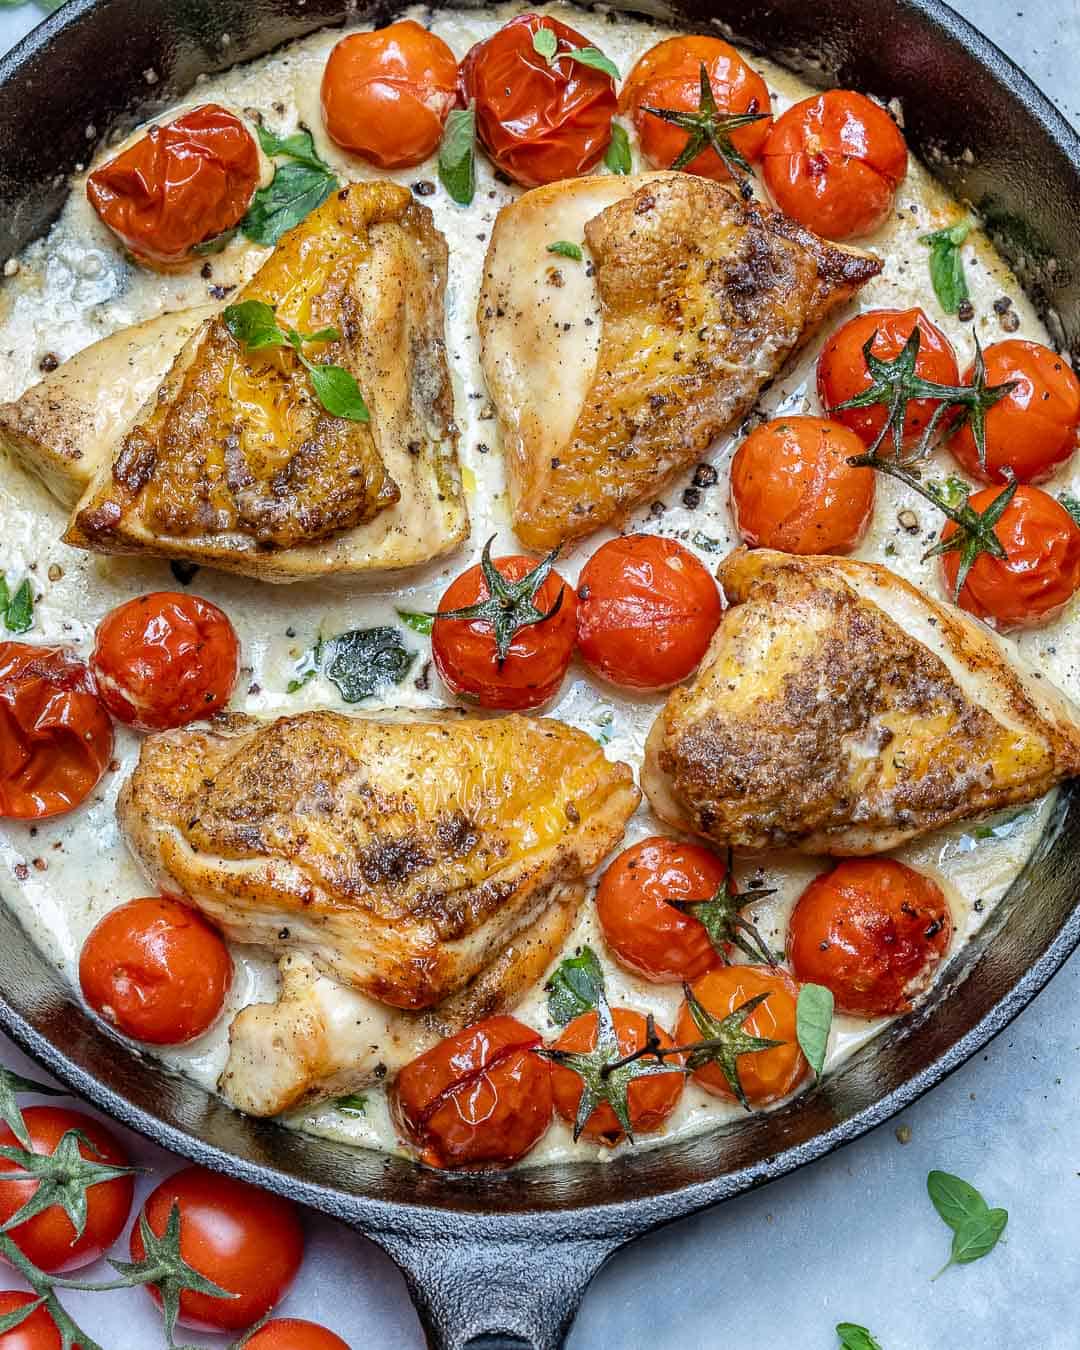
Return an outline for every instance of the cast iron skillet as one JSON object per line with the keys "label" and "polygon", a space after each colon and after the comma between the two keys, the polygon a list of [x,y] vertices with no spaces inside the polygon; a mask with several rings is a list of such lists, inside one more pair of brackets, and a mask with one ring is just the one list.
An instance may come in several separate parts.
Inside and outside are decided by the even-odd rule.
{"label": "cast iron skillet", "polygon": [[[238,1115],[193,1084],[119,1046],[96,1027],[4,908],[0,908],[0,1024],[21,1046],[78,1093],[168,1149],[291,1197],[353,1225],[382,1245],[402,1267],[433,1347],[520,1344],[551,1350],[561,1344],[586,1285],[607,1255],[636,1235],[789,1172],[865,1132],[914,1100],[978,1050],[1031,1000],[1080,941],[1076,859],[1080,856],[1080,784],[1061,795],[1053,824],[987,932],[969,946],[926,1005],[786,1109],[745,1120],[738,1128],[638,1153],[609,1166],[569,1165],[483,1177],[442,1176],[390,1157],[347,1149]],[[1080,358],[1080,140],[1029,81],[994,47],[938,0],[678,0],[616,0],[616,8],[636,8],[694,29],[720,31],[797,67],[819,83],[842,85],[901,100],[907,141],[955,191],[977,205],[1062,343]],[[106,129],[147,116],[185,92],[201,72],[214,72],[341,19],[389,18],[382,5],[336,0],[72,0],[0,62],[0,258],[11,255],[48,226],[66,196],[66,177]]]}

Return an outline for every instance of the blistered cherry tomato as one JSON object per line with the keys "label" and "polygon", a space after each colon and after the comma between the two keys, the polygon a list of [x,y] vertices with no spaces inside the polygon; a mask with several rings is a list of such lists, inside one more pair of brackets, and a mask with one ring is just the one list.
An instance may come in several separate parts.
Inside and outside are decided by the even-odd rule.
{"label": "blistered cherry tomato", "polygon": [[[334,1333],[316,1324],[298,1319],[287,1318],[272,1320],[243,1343],[246,1350],[351,1350],[346,1342]],[[0,1350],[4,1350],[1,1341]]]}
{"label": "blistered cherry tomato", "polygon": [[232,961],[223,939],[194,909],[169,897],[150,897],[126,902],[103,917],[87,937],[80,956],[79,977],[84,997],[97,1013],[129,1038],[153,1044],[181,1044],[202,1035],[219,1016],[232,978]]}
{"label": "blistered cherry tomato", "polygon": [[[651,48],[633,66],[620,93],[619,110],[633,121],[644,158],[655,168],[669,168],[687,146],[689,132],[645,111],[645,106],[681,112],[700,111],[701,68],[704,63],[719,114],[772,113],[767,84],[728,43],[715,37],[691,35],[667,39]],[[760,157],[771,123],[766,118],[731,131],[730,141],[743,158],[752,162]],[[721,157],[711,147],[698,155],[686,167],[686,171],[721,181],[731,176]]]}
{"label": "blistered cherry tomato", "polygon": [[531,1051],[541,1042],[537,1032],[508,1016],[493,1016],[447,1038],[403,1067],[391,1091],[392,1110],[401,1130],[428,1165],[444,1168],[488,1168],[509,1165],[529,1153],[548,1128],[552,1113],[552,1088],[549,1064]]}
{"label": "blistered cherry tomato", "polygon": [[64,813],[79,805],[94,790],[113,754],[113,727],[89,669],[68,648],[0,642],[0,818],[38,819]]}
{"label": "blistered cherry tomato", "polygon": [[445,42],[413,20],[402,20],[372,32],[351,34],[337,43],[330,55],[322,79],[321,95],[323,116],[328,134],[339,146],[384,168],[410,167],[427,159],[438,148],[447,116],[457,97],[458,62]]}
{"label": "blistered cherry tomato", "polygon": [[139,260],[170,266],[185,261],[196,246],[234,228],[246,213],[260,177],[260,160],[254,139],[238,117],[214,103],[192,109],[164,126],[149,128],[146,134],[88,176],[86,194],[101,219]]}
{"label": "blistered cherry tomato", "polygon": [[654,535],[627,535],[608,541],[593,554],[580,574],[578,586],[577,639],[583,659],[593,671],[617,685],[641,689],[661,689],[685,679],[698,666],[722,617],[723,601],[715,581],[698,559],[678,542]]}
{"label": "blistered cherry tomato", "polygon": [[99,623],[91,663],[102,700],[117,719],[142,730],[173,728],[211,715],[229,702],[239,669],[239,642],[233,626],[220,608],[195,594],[158,592],[138,596],[110,611]]}
{"label": "blistered cherry tomato", "polygon": [[[475,103],[476,134],[498,169],[523,186],[532,187],[587,173],[601,158],[609,142],[617,102],[614,83],[609,74],[565,55],[592,45],[587,38],[556,19],[528,14],[516,17],[489,38],[475,45],[461,62],[461,88],[465,103]],[[535,49],[534,36],[541,27],[552,31],[558,43],[558,53],[550,61]]]}
{"label": "blistered cherry tomato", "polygon": [[[258,1321],[282,1299],[294,1281],[303,1259],[304,1238],[297,1210],[288,1201],[243,1182],[191,1166],[170,1176],[148,1195],[142,1212],[153,1234],[164,1235],[173,1206],[179,1207],[181,1256],[192,1268],[236,1296],[228,1300],[185,1289],[180,1295],[180,1324],[206,1331],[239,1331]],[[146,1254],[139,1223],[134,1224],[129,1240],[132,1260],[141,1261]],[[161,1298],[156,1287],[147,1289],[160,1306]]]}
{"label": "blistered cherry tomato", "polygon": [[828,239],[838,240],[869,234],[884,224],[891,211],[895,194],[907,171],[907,148],[902,134],[888,114],[871,100],[853,91],[835,89],[810,97],[792,106],[773,122],[762,152],[763,176],[775,205],[805,226]]}
{"label": "blistered cherry tomato", "polygon": [[851,552],[864,536],[874,508],[874,470],[850,466],[849,459],[864,452],[864,446],[854,432],[837,422],[808,416],[783,417],[757,427],[740,445],[732,461],[730,481],[732,511],[739,531],[746,544],[797,554],[843,554]]}
{"label": "blistered cherry tomato", "polygon": [[847,859],[813,880],[800,897],[791,915],[788,936],[788,953],[798,980],[822,985],[832,991],[838,1011],[864,1017],[892,1016],[910,1009],[912,997],[928,985],[951,940],[952,918],[942,889],[932,879],[893,859]]}
{"label": "blistered cherry tomato", "polygon": [[[903,311],[883,309],[864,312],[845,323],[829,338],[820,354],[817,367],[817,391],[830,417],[853,430],[866,445],[871,445],[887,421],[887,409],[881,404],[839,411],[835,407],[868,389],[872,383],[862,348],[875,333],[872,354],[888,361],[898,356],[917,325],[921,342],[914,370],[921,378],[941,384],[957,385],[959,377],[955,353],[946,335],[932,324],[920,308]],[[903,433],[903,443],[908,447],[917,442],[938,405],[937,400],[921,399],[907,403]]]}
{"label": "blistered cherry tomato", "polygon": [[[948,446],[962,467],[972,476],[984,482],[1005,483],[1011,479],[1033,483],[1047,478],[1076,451],[1080,426],[1080,381],[1063,357],[1040,343],[1011,338],[984,349],[985,381],[991,386],[1015,381],[1015,387],[985,412],[986,469],[980,466],[976,444],[969,425],[964,421],[951,439]],[[967,368],[965,383],[971,384],[974,367]]]}
{"label": "blistered cherry tomato", "polygon": [[[1037,487],[1021,485],[993,529],[1007,556],[1001,560],[984,551],[976,559],[959,594],[959,605],[1004,632],[1018,628],[1039,626],[1055,618],[1068,603],[1080,584],[1080,529],[1067,510],[1054,498]],[[956,550],[942,555],[942,570],[948,593],[953,598],[959,571],[960,555]],[[968,503],[976,511],[982,513],[1005,489],[991,486],[973,494]],[[950,520],[942,531],[942,540],[952,538],[957,528]]]}
{"label": "blistered cherry tomato", "polygon": [[[55,1324],[45,1308],[38,1307],[12,1330],[0,1334],[0,1350],[62,1350],[62,1340]],[[0,1317],[5,1317],[37,1301],[36,1294],[16,1291],[1,1291],[0,1296]]]}

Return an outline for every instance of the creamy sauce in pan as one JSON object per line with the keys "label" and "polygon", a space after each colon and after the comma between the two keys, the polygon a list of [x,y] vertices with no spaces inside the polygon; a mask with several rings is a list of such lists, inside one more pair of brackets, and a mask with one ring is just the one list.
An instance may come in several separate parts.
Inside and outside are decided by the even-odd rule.
{"label": "creamy sauce in pan", "polygon": [[[496,430],[479,367],[475,309],[483,258],[495,214],[518,190],[496,182],[483,155],[477,155],[478,190],[471,208],[456,207],[441,188],[423,198],[450,244],[447,333],[473,539],[453,557],[405,575],[276,587],[201,569],[192,587],[226,609],[241,636],[245,664],[232,706],[260,716],[340,704],[335,687],[319,675],[292,696],[286,692],[297,663],[320,635],[395,620],[394,607],[432,609],[449,580],[477,558],[484,539],[497,533],[496,551],[518,551],[510,530]],[[236,238],[209,266],[166,277],[132,267],[88,207],[81,174],[55,227],[23,253],[16,275],[0,284],[0,401],[13,398],[38,379],[38,364],[47,352],[65,358],[113,331],[163,312],[207,303],[213,287],[233,287],[253,274],[268,251]],[[33,827],[5,821],[0,831],[0,891],[51,961],[74,983],[82,940],[105,911],[147,889],[119,838],[114,815],[115,796],[137,753],[138,738],[118,727],[117,767],[74,815]],[[144,590],[176,587],[167,562],[91,556],[58,543],[66,513],[36,481],[0,457],[0,569],[16,584],[29,571],[39,597],[30,641],[68,643],[88,655],[96,622],[114,605]],[[1050,802],[1045,801],[977,839],[972,825],[940,832],[906,847],[896,856],[936,876],[947,891],[956,926],[954,951],[976,931],[1019,872],[1043,828]],[[196,86],[181,107],[210,101],[260,113],[275,132],[310,127],[321,153],[343,179],[375,178],[379,171],[338,151],[322,130],[318,91],[325,59],[341,32],[331,30]],[[954,343],[963,370],[973,353],[969,326],[941,313],[930,287],[926,249],[917,236],[960,218],[961,210],[913,160],[890,222],[873,238],[857,241],[885,257],[885,272],[862,291],[861,308],[922,306]],[[644,740],[663,697],[628,698],[593,681],[576,664],[549,713],[600,738],[609,756],[640,766]],[[737,432],[720,440],[708,457],[721,477],[692,510],[681,502],[689,474],[656,506],[636,512],[626,528],[672,534],[712,567],[737,541],[727,503],[728,462],[740,438]],[[942,594],[935,564],[919,561],[939,527],[936,512],[893,481],[879,477],[875,521],[856,556],[886,565],[934,595]],[[979,336],[985,346],[1006,336],[990,302],[1008,295],[1021,324],[1015,335],[1045,341],[1047,335],[1010,271],[981,234],[974,232],[964,255]],[[224,1062],[230,1012],[249,1002],[273,998],[277,978],[273,965],[242,947],[235,950],[237,973],[225,1018],[193,1047],[162,1053],[166,1062],[211,1088]],[[773,947],[783,949],[789,909],[822,862],[776,853],[740,864],[739,882],[778,888],[752,915]],[[680,997],[679,987],[650,985],[607,962],[590,895],[567,950],[588,941],[605,961],[610,1000],[648,1012],[670,1028]],[[646,22],[546,5],[604,49],[625,76],[638,55],[672,31]],[[1077,691],[1080,643],[1076,601],[1056,623],[1019,638],[1018,649],[1069,694]],[[364,1116],[324,1106],[292,1122],[335,1139],[385,1149],[398,1147],[381,1090],[368,1090]],[[812,370],[824,333],[761,395],[760,414],[818,412]],[[664,1132],[639,1141],[639,1147],[735,1118],[741,1113],[690,1084]],[[459,57],[521,8],[441,13],[433,26]],[[435,675],[413,682],[429,661],[426,639],[405,634],[420,654],[412,673],[380,703],[422,709],[451,703]],[[832,1070],[885,1024],[838,1016],[826,1066]],[[527,1162],[613,1153],[570,1141],[569,1129],[557,1121]],[[751,58],[770,86],[776,113],[810,92],[800,80],[766,61]],[[570,581],[606,534],[586,538],[558,564]],[[539,986],[516,1013],[550,1035],[543,990]],[[625,845],[661,829],[644,806],[628,829]],[[437,180],[435,162],[384,176],[409,184]],[[1066,466],[1046,488],[1080,493],[1080,470]],[[896,520],[905,506],[915,511],[919,530],[909,535]],[[945,477],[957,469],[944,456],[930,476]]]}

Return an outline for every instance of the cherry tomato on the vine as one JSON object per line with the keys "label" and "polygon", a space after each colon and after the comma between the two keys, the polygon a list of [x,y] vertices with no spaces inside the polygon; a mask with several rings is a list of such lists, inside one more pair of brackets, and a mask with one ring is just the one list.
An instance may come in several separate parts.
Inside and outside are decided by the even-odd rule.
{"label": "cherry tomato on the vine", "polygon": [[[62,1350],[62,1339],[56,1326],[45,1307],[38,1307],[13,1329],[0,1334],[0,1350]],[[25,1307],[38,1301],[36,1294],[19,1291],[0,1291],[0,1317],[6,1317]]]}
{"label": "cherry tomato on the vine", "polygon": [[[271,1321],[244,1342],[244,1350],[351,1350],[343,1339],[327,1329],[313,1323],[299,1319],[285,1318]],[[0,1350],[4,1349],[0,1340]]]}

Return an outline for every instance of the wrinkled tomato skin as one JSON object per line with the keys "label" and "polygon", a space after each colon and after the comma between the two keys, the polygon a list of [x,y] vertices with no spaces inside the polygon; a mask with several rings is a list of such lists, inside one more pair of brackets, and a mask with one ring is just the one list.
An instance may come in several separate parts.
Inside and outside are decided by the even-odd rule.
{"label": "wrinkled tomato skin", "polygon": [[585,174],[597,164],[608,146],[617,100],[611,77],[578,61],[563,58],[552,65],[533,48],[533,36],[541,26],[554,32],[562,47],[584,48],[590,45],[588,39],[556,19],[528,14],[516,17],[488,39],[475,45],[461,62],[461,95],[465,104],[475,103],[477,136],[499,170],[524,187],[533,187]]}
{"label": "wrinkled tomato skin", "polygon": [[403,20],[369,33],[355,33],[340,40],[330,54],[322,79],[321,98],[324,123],[331,138],[344,149],[386,169],[412,167],[429,158],[438,147],[447,117],[457,98],[458,64],[447,43],[412,20]]}
{"label": "wrinkled tomato skin", "polygon": [[[1041,626],[1051,621],[1065,608],[1080,584],[1080,528],[1060,502],[1035,486],[1021,485],[993,529],[1006,552],[1006,559],[997,559],[985,551],[976,558],[958,598],[959,606],[1002,631]],[[943,581],[950,599],[954,597],[959,568],[959,552],[951,551],[941,556]],[[976,512],[984,512],[1004,489],[989,486],[973,494],[968,503]],[[944,541],[955,535],[956,525],[950,520],[941,533]]]}
{"label": "wrinkled tomato skin", "polygon": [[724,860],[700,846],[654,835],[623,851],[604,871],[596,892],[597,916],[607,944],[619,963],[654,983],[694,980],[721,960],[701,922],[666,902],[711,900],[721,886],[727,871]]}
{"label": "wrinkled tomato skin", "polygon": [[218,105],[208,104],[192,109],[165,126],[149,128],[146,134],[88,176],[86,195],[100,218],[140,262],[167,267],[186,262],[196,246],[236,227],[246,212],[260,178],[260,159],[254,139],[238,117]]}
{"label": "wrinkled tomato skin", "polygon": [[[667,39],[650,49],[636,63],[624,82],[619,101],[620,112],[633,121],[643,156],[653,168],[668,169],[686,147],[689,133],[645,111],[642,105],[685,112],[698,112],[700,105],[700,68],[704,62],[720,114],[771,113],[771,103],[766,83],[729,44],[715,37],[691,35]],[[748,162],[759,160],[771,123],[767,118],[732,131],[731,142]],[[722,182],[731,178],[727,168],[714,150],[708,148],[686,165],[686,171]]]}
{"label": "wrinkled tomato skin", "polygon": [[525,1156],[546,1132],[552,1116],[551,1070],[547,1062],[532,1052],[541,1043],[538,1033],[511,1017],[494,1015],[446,1039],[402,1068],[391,1091],[391,1108],[402,1133],[429,1166],[447,1169],[484,1169],[507,1166]]}
{"label": "wrinkled tomato skin", "polygon": [[[635,1136],[655,1132],[673,1111],[682,1095],[684,1079],[681,1071],[635,1078],[630,1082],[627,1095],[630,1121]],[[583,1090],[582,1079],[572,1069],[553,1063],[552,1082],[556,1112],[570,1125],[575,1121]],[[620,1053],[626,1055],[644,1046],[647,1038],[646,1017],[633,1010],[614,1006],[611,1011]],[[610,1104],[602,1101],[588,1117],[580,1137],[612,1148],[624,1138],[624,1133]],[[593,1011],[578,1016],[566,1026],[553,1047],[559,1050],[587,1053],[595,1048],[597,1035],[597,1013]],[[658,1024],[655,1029],[661,1047],[666,1048],[676,1044]],[[682,1059],[674,1057],[666,1062],[677,1066]]]}
{"label": "wrinkled tomato skin", "polygon": [[104,915],[85,941],[80,957],[79,974],[83,995],[94,1010],[125,1036],[146,1043],[165,1045],[186,1043],[203,1034],[218,1019],[233,976],[232,960],[223,939],[194,909],[169,897],[148,897],[127,902]]}
{"label": "wrinkled tomato skin", "polygon": [[146,731],[173,728],[208,717],[228,704],[238,676],[240,645],[231,622],[220,608],[195,594],[156,592],[139,596],[110,611],[99,623],[91,663],[101,698],[116,719]]}
{"label": "wrinkled tomato skin", "polygon": [[577,638],[581,656],[593,672],[619,686],[647,690],[664,689],[688,677],[699,664],[722,617],[723,600],[715,581],[694,555],[674,540],[646,534],[624,536],[608,541],[593,554],[581,572],[578,585]]}
{"label": "wrinkled tomato skin", "polygon": [[853,91],[834,89],[801,101],[784,112],[771,126],[762,153],[762,171],[770,196],[781,210],[826,239],[839,240],[871,234],[888,220],[897,188],[907,173],[907,149],[902,134],[887,113],[871,100]]}
{"label": "wrinkled tomato skin", "polygon": [[[559,611],[547,620],[520,629],[513,639],[505,660],[500,668],[491,624],[484,620],[436,619],[432,631],[432,657],[441,679],[452,692],[474,698],[482,707],[510,711],[537,708],[553,697],[563,682],[573,651],[576,636],[577,602],[573,588],[553,570],[538,590],[534,601],[539,610],[547,614],[563,591]],[[463,572],[444,593],[438,611],[467,608],[490,595],[479,564]],[[535,568],[536,561],[519,554],[492,560],[499,573],[510,581],[520,580]]]}
{"label": "wrinkled tomato skin", "polygon": [[806,416],[780,418],[757,427],[740,445],[733,459],[730,477],[731,505],[737,528],[746,544],[801,555],[850,553],[863,538],[873,513],[875,490],[873,469],[851,466],[847,460],[864,452],[864,446],[854,432],[836,421]]}
{"label": "wrinkled tomato skin", "polygon": [[[829,417],[851,429],[869,447],[886,424],[887,410],[881,405],[836,411],[836,406],[863,392],[872,384],[862,348],[876,331],[872,353],[885,361],[897,357],[916,326],[920,332],[920,347],[914,370],[921,378],[938,383],[956,385],[960,380],[955,353],[946,335],[931,323],[920,307],[902,311],[883,309],[861,313],[837,329],[822,348],[817,367],[817,389]],[[938,404],[934,399],[911,400],[907,406],[903,431],[903,444],[909,448],[918,441]]]}
{"label": "wrinkled tomato skin", "polygon": [[[0,1350],[62,1350],[62,1340],[54,1322],[44,1307],[39,1307],[27,1317],[13,1330],[0,1334]],[[17,1291],[0,1291],[0,1317],[7,1316],[38,1300],[36,1294]]]}
{"label": "wrinkled tomato skin", "polygon": [[[949,441],[949,448],[966,473],[983,482],[1005,484],[1013,478],[1021,482],[1038,482],[1047,478],[1076,451],[1080,426],[1080,381],[1063,357],[1040,343],[1011,338],[984,349],[985,380],[990,387],[1015,380],[1017,386],[985,412],[986,468],[981,467],[971,428],[964,422]],[[972,383],[973,367],[969,367],[963,381]]]}
{"label": "wrinkled tomato skin", "polygon": [[[55,1204],[10,1230],[10,1236],[22,1253],[42,1269],[53,1274],[67,1273],[96,1261],[117,1240],[129,1216],[134,1196],[134,1179],[132,1174],[96,1184],[87,1190],[88,1210],[84,1232],[76,1238],[74,1225],[62,1208]],[[81,1111],[49,1106],[31,1106],[22,1112],[35,1154],[51,1155],[67,1132],[80,1131],[89,1141],[89,1145],[80,1142],[79,1153],[88,1160],[118,1166],[130,1166],[129,1156],[114,1135],[103,1124]],[[3,1179],[3,1174],[18,1169],[15,1163],[0,1157],[0,1223],[6,1223],[37,1189],[37,1181]],[[0,1126],[0,1145],[18,1147],[18,1141],[6,1123]]]}
{"label": "wrinkled tomato skin", "polygon": [[927,987],[952,938],[953,924],[948,904],[940,887],[930,878],[892,859],[848,859],[814,879],[800,897],[790,918],[787,951],[798,980],[830,988],[838,1012],[868,1018],[897,1015],[910,1009],[912,996]]}
{"label": "wrinkled tomato skin", "polygon": [[[288,1318],[272,1320],[244,1343],[244,1350],[350,1350],[348,1344],[341,1338],[327,1329],[305,1320]],[[0,1350],[4,1349],[0,1341]]]}
{"label": "wrinkled tomato skin", "polygon": [[40,819],[66,813],[81,804],[97,784],[113,756],[113,727],[89,668],[68,648],[3,641],[0,645],[0,817],[12,819]]}

